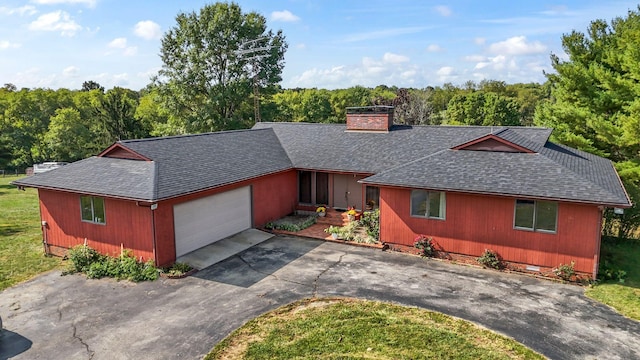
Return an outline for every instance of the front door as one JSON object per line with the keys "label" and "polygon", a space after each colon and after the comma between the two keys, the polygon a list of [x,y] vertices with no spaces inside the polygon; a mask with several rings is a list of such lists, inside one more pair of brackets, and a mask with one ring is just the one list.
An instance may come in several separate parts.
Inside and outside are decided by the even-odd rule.
{"label": "front door", "polygon": [[362,209],[362,185],[357,181],[363,178],[362,176],[336,174],[333,176],[334,182],[334,207],[336,208],[345,209],[352,206],[358,209]]}

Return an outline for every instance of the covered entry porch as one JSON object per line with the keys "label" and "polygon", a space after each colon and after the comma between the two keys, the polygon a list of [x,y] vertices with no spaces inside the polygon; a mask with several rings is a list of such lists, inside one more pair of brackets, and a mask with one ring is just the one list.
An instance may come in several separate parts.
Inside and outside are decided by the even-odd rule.
{"label": "covered entry porch", "polygon": [[298,173],[298,203],[301,208],[312,207],[323,205],[340,210],[344,210],[350,207],[360,210],[377,208],[379,201],[379,188],[374,186],[367,186],[360,183],[358,181],[365,178],[371,174],[341,173],[299,170]]}

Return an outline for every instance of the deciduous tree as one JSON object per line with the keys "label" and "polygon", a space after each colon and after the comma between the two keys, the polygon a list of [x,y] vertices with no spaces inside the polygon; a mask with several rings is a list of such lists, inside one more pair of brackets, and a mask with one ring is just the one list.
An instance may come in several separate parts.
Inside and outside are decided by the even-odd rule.
{"label": "deciduous tree", "polygon": [[219,2],[202,7],[199,12],[181,13],[176,16],[176,24],[163,36],[160,54],[163,66],[159,73],[158,82],[163,92],[163,100],[176,118],[184,121],[184,129],[188,132],[213,131],[236,127],[238,123],[244,120],[239,112],[243,103],[252,97],[254,84],[263,89],[280,81],[287,44],[281,30],[274,34],[271,30],[267,30],[265,17],[255,12],[244,13],[237,4]]}

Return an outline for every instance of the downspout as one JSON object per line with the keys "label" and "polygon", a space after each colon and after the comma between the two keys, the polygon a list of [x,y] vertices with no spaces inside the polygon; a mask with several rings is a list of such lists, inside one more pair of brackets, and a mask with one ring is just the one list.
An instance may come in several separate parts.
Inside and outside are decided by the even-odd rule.
{"label": "downspout", "polygon": [[156,239],[155,218],[155,211],[153,210],[157,209],[157,203],[153,204],[152,204],[150,208],[152,217],[152,230],[153,246],[153,250],[154,262],[157,268],[158,264],[158,257],[156,248]]}
{"label": "downspout", "polygon": [[597,229],[598,232],[596,237],[597,241],[597,249],[594,255],[593,276],[593,280],[596,280],[598,272],[602,238],[602,228],[604,212],[604,207],[598,207],[599,213],[600,214],[599,219],[599,225]]}
{"label": "downspout", "polygon": [[[42,202],[40,196],[40,189],[38,189],[38,196],[39,210],[41,221],[41,228],[43,235],[43,245],[44,251],[47,256],[51,255],[50,248],[48,242],[48,231],[47,233],[48,224],[46,220],[41,220],[43,219]],[[21,189],[24,190],[24,188]]]}
{"label": "downspout", "polygon": [[43,244],[45,255],[49,256],[50,255],[51,255],[48,242],[48,231],[47,233],[48,224],[46,221],[42,221],[41,224],[43,235]]}

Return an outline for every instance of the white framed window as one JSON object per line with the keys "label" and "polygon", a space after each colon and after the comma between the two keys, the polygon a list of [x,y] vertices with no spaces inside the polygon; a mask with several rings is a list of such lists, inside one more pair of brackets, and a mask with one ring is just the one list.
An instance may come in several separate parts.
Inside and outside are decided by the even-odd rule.
{"label": "white framed window", "polygon": [[412,190],[411,195],[411,216],[415,217],[419,217],[439,219],[445,219],[446,209],[446,197],[444,192],[438,192],[422,190]]}
{"label": "white framed window", "polygon": [[85,222],[89,222],[99,224],[106,224],[105,213],[104,199],[100,197],[88,196],[80,196],[81,208],[81,220]]}
{"label": "white framed window", "polygon": [[516,199],[514,213],[514,229],[536,231],[554,233],[557,231],[557,218],[558,206],[557,202],[533,200]]}

